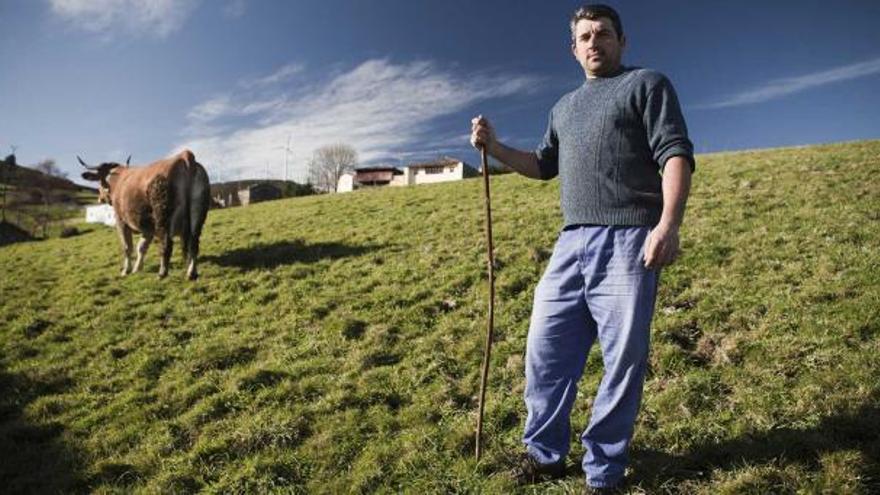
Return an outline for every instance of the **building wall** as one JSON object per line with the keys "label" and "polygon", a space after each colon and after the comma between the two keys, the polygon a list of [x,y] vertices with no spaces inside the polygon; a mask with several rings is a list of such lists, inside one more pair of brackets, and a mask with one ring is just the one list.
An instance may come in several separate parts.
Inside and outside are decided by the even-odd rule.
{"label": "building wall", "polygon": [[103,205],[86,206],[86,223],[100,223],[112,227],[116,225],[116,217],[113,209],[111,205],[101,204]]}
{"label": "building wall", "polygon": [[408,167],[403,168],[404,176],[403,174],[405,185],[409,186],[415,184],[414,169]]}
{"label": "building wall", "polygon": [[[441,173],[427,173],[426,167],[403,167],[403,174],[393,175],[388,185],[391,186],[405,186],[461,180],[468,177],[462,162],[451,164],[437,165],[443,169]],[[345,174],[340,177],[337,186],[337,192],[350,192],[358,187],[356,179],[353,174]]]}
{"label": "building wall", "polygon": [[459,161],[457,164],[451,165],[442,165],[443,169],[442,173],[427,173],[426,168],[420,167],[414,171],[414,184],[422,184],[461,180],[464,178],[464,165]]}
{"label": "building wall", "polygon": [[336,191],[340,193],[345,192],[350,192],[354,190],[354,178],[352,174],[346,173],[339,177]]}
{"label": "building wall", "polygon": [[395,175],[390,184],[392,186],[406,186],[411,185],[411,174],[409,173],[408,168],[404,170],[404,174],[399,175]]}

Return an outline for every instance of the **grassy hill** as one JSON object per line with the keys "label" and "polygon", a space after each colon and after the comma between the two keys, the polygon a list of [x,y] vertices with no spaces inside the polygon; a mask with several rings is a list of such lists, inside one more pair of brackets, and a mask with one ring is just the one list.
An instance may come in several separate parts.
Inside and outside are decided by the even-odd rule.
{"label": "grassy hill", "polygon": [[[143,273],[120,279],[121,262],[115,233],[109,228],[70,238],[0,248],[0,482],[6,492],[205,493],[367,493],[507,493],[515,490],[507,473],[512,458],[521,451],[523,357],[532,292],[549,255],[560,222],[557,181],[541,182],[510,175],[493,178],[498,290],[496,330],[486,414],[486,454],[479,465],[473,459],[473,432],[485,325],[486,295],[481,180],[291,199],[210,213],[202,242],[201,280],[185,283],[178,251],[170,278],[158,281],[155,245]],[[880,141],[700,156],[683,236],[684,256],[663,274],[654,327],[650,370],[632,453],[634,493],[878,493],[880,478]],[[600,355],[592,349],[573,418],[575,434],[585,426],[601,373]],[[565,480],[521,489],[522,493],[577,493],[583,483],[575,467]],[[584,453],[574,437],[571,464]]]}
{"label": "grassy hill", "polygon": [[40,187],[58,191],[91,192],[95,193],[97,188],[79,185],[66,178],[49,175],[29,167],[16,164],[14,156],[10,155],[6,159],[0,160],[0,184],[7,184],[16,186],[21,188]]}

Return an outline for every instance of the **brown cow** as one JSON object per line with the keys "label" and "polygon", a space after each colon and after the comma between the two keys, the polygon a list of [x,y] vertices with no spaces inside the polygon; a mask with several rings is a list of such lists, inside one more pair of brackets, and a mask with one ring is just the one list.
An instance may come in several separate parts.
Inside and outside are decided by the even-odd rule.
{"label": "brown cow", "polygon": [[162,246],[159,276],[166,277],[172,250],[172,237],[177,234],[181,237],[184,260],[188,262],[187,275],[191,281],[198,277],[196,262],[199,250],[199,240],[210,203],[210,182],[204,167],[196,161],[193,153],[187,149],[177,154],[143,167],[129,167],[127,160],[125,165],[117,163],[105,163],[92,168],[77,156],[80,163],[89,170],[81,175],[84,179],[99,182],[99,201],[112,204],[116,217],[116,225],[124,250],[123,276],[131,272],[132,232],[138,232],[142,235],[137,248],[137,258],[133,271],[137,272],[143,265],[143,258],[153,237],[157,237]]}

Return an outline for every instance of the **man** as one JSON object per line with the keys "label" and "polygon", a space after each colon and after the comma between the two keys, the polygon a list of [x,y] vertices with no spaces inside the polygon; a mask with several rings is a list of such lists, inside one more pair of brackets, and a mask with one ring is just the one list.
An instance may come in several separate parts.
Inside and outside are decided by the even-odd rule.
{"label": "man", "polygon": [[536,289],[526,349],[526,405],[528,413],[523,439],[528,451],[517,475],[519,482],[531,482],[564,474],[570,434],[570,413],[590,347],[597,338],[602,351],[604,374],[592,408],[592,418],[581,438],[586,450],[583,462],[588,490],[598,493],[612,492],[622,485],[648,360],[649,334],[660,268],[674,261],[678,253],[679,235],[694,164],[693,151],[675,92],[669,80],[657,71],[621,66],[621,56],[626,43],[618,13],[606,5],[588,5],[576,11],[571,21],[572,52],[587,76],[582,86],[562,97],[551,111],[544,139],[535,152],[518,151],[499,142],[489,121],[481,116],[473,119],[471,141],[524,176],[546,180],[559,175],[564,226],[543,277]]}

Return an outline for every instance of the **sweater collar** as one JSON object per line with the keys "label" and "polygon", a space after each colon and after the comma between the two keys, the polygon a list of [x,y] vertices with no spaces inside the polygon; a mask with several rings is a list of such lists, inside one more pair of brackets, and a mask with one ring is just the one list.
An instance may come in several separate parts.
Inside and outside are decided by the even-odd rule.
{"label": "sweater collar", "polygon": [[605,82],[613,80],[617,78],[626,72],[630,70],[630,68],[622,64],[621,64],[615,72],[609,75],[595,78],[586,78],[586,79],[583,85],[586,86],[597,84],[602,84]]}

